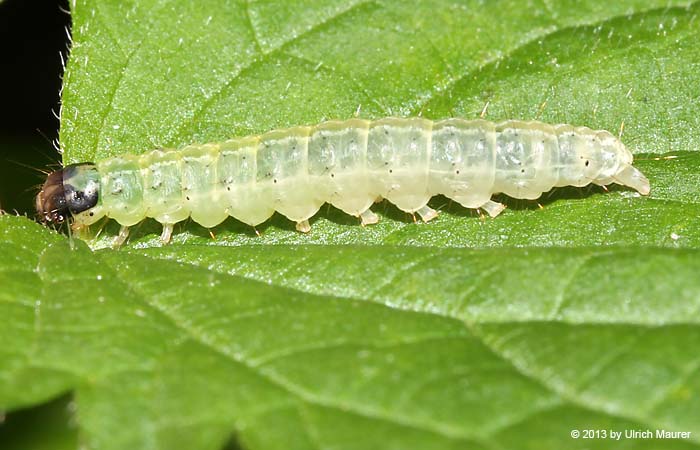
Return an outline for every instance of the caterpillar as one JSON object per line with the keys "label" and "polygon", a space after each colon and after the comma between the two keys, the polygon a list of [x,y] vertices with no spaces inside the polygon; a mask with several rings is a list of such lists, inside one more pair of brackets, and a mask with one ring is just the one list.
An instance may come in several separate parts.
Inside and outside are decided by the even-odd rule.
{"label": "caterpillar", "polygon": [[379,218],[369,208],[378,199],[385,198],[402,210],[420,216],[425,223],[438,215],[427,203],[433,195],[442,194],[468,208],[481,208],[494,218],[506,207],[490,198],[498,192],[518,199],[534,199],[556,186],[606,185],[616,183],[633,188],[643,195],[650,194],[650,185],[646,177],[632,165],[633,157],[620,140],[608,132],[562,124],[557,125],[511,120],[499,123],[456,118],[434,121],[418,118],[385,118],[374,121],[356,119],[323,122],[315,126],[300,126],[222,142],[188,146],[178,150],[155,150],[139,155],[128,154],[90,163],[72,164],[50,174],[36,198],[36,209],[44,223],[71,221],[73,230],[80,230],[107,216],[123,226],[115,240],[116,247],[127,239],[129,227],[150,216],[163,225],[161,238],[164,243],[170,242],[174,224],[189,218],[209,229],[231,216],[253,227],[269,219],[276,210],[296,223],[297,231],[310,232],[309,220],[326,202],[360,219],[362,225],[375,224]]}

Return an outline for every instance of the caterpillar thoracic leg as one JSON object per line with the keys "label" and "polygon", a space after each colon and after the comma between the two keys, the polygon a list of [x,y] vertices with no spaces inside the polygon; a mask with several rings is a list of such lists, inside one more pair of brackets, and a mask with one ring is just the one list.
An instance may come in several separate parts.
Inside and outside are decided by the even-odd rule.
{"label": "caterpillar thoracic leg", "polygon": [[170,242],[174,227],[174,224],[170,223],[164,223],[162,233],[160,238],[163,244],[167,244]]}
{"label": "caterpillar thoracic leg", "polygon": [[128,238],[129,234],[129,227],[127,226],[121,226],[121,227],[118,234],[115,238],[112,244],[114,248],[117,248],[124,244]]}

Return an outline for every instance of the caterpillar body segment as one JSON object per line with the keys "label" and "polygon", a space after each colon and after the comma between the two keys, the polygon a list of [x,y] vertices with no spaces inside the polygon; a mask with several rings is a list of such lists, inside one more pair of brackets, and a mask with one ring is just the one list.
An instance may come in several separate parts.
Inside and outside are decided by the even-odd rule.
{"label": "caterpillar body segment", "polygon": [[209,229],[231,216],[252,226],[265,222],[276,210],[295,222],[299,231],[309,232],[309,220],[324,203],[329,203],[349,214],[359,217],[363,226],[376,223],[379,219],[369,208],[377,199],[386,198],[402,210],[430,221],[438,213],[426,205],[432,196],[442,194],[468,208],[481,208],[494,218],[505,206],[490,199],[494,193],[503,193],[515,198],[534,199],[556,186],[618,183],[635,189],[645,196],[649,193],[649,181],[632,165],[632,155],[618,139],[608,132],[567,125],[550,125],[539,122],[507,121],[500,123],[478,120],[451,119],[434,121],[418,118],[387,118],[375,121],[357,119],[324,122],[316,126],[303,126],[215,143],[188,146],[179,150],[155,150],[139,155],[124,155],[90,163],[71,165],[51,174],[37,198],[37,210],[45,222],[59,222],[72,217],[74,228],[79,229],[108,216],[123,226],[117,239],[118,244],[126,240],[129,227],[150,216],[164,225],[162,239],[169,242],[174,224],[190,217]]}

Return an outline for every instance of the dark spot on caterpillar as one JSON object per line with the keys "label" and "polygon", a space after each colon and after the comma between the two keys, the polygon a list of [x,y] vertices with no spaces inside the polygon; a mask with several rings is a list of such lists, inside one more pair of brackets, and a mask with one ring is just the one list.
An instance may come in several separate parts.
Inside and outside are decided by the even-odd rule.
{"label": "dark spot on caterpillar", "polygon": [[273,182],[276,183],[277,183],[277,179],[273,179]]}
{"label": "dark spot on caterpillar", "polygon": [[92,212],[89,212],[89,216],[92,216],[90,217],[94,216],[94,212],[90,211]]}
{"label": "dark spot on caterpillar", "polygon": [[525,173],[525,169],[521,169],[521,173]]}
{"label": "dark spot on caterpillar", "polygon": [[457,169],[455,173],[458,175],[460,174],[460,171],[458,170]]}
{"label": "dark spot on caterpillar", "polygon": [[231,189],[231,187],[229,186],[227,186],[227,191],[230,191]]}
{"label": "dark spot on caterpillar", "polygon": [[393,173],[393,170],[391,169],[389,169],[389,173]]}
{"label": "dark spot on caterpillar", "polygon": [[332,173],[330,174],[331,178],[334,178],[334,173]]}
{"label": "dark spot on caterpillar", "polygon": [[242,156],[242,160],[246,160],[246,156]]}
{"label": "dark spot on caterpillar", "polygon": [[588,167],[590,162],[587,160],[585,162],[585,166]]}
{"label": "dark spot on caterpillar", "polygon": [[188,196],[186,196],[186,200],[188,200],[189,202],[190,198],[189,196]]}
{"label": "dark spot on caterpillar", "polygon": [[387,161],[385,161],[385,166],[388,166],[389,164],[389,162]]}

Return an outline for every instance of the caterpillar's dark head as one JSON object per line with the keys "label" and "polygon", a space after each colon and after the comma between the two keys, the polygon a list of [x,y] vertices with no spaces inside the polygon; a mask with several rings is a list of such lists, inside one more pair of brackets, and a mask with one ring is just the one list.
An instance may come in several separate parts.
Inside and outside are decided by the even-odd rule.
{"label": "caterpillar's dark head", "polygon": [[97,205],[99,196],[99,180],[95,165],[91,163],[80,163],[66,166],[61,170],[50,173],[35,200],[37,213],[43,223],[61,223],[74,215],[92,208]]}

